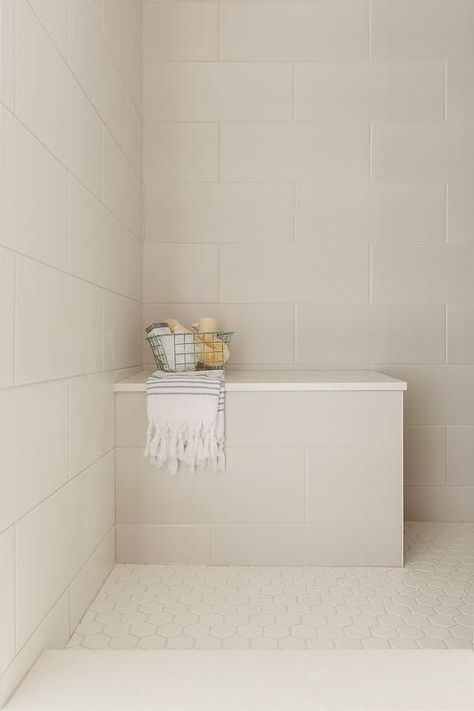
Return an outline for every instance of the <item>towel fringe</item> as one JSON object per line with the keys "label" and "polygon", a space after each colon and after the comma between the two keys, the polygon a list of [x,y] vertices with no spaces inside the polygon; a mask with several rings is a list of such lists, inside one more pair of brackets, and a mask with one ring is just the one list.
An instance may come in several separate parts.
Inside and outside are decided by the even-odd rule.
{"label": "towel fringe", "polygon": [[223,439],[217,440],[214,427],[205,427],[202,422],[196,429],[191,431],[184,426],[176,430],[164,426],[158,429],[150,422],[147,429],[144,456],[148,457],[153,465],[159,468],[167,463],[171,474],[176,475],[181,464],[192,471],[210,466],[215,471],[223,471],[225,467],[225,452]]}

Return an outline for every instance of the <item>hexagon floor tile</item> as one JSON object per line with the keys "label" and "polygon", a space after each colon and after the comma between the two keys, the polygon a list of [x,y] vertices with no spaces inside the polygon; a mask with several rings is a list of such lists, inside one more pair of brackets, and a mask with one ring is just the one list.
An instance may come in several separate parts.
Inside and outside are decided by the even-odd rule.
{"label": "hexagon floor tile", "polygon": [[172,650],[259,649],[472,649],[473,645],[474,576],[474,524],[442,524],[408,523],[405,532],[406,566],[402,568],[246,567],[242,566],[116,565],[69,642],[68,648],[105,649],[168,649]]}

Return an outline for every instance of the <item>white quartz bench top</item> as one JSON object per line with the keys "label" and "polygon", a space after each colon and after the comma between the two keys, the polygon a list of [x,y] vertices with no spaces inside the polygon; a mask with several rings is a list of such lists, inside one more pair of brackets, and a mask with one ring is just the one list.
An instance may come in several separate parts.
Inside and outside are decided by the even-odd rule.
{"label": "white quartz bench top", "polygon": [[[399,391],[407,389],[407,383],[377,371],[247,371],[237,371],[227,370],[226,375],[226,391],[230,392],[235,391]],[[114,387],[116,392],[145,392],[147,378],[152,371],[148,370],[138,373],[126,379],[117,382]]]}

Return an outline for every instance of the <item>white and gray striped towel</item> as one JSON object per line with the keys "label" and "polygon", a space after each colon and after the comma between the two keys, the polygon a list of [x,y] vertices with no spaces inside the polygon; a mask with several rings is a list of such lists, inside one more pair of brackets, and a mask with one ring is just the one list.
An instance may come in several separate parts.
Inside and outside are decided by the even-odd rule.
{"label": "white and gray striped towel", "polygon": [[176,373],[165,373],[158,370],[147,379],[147,403],[148,425],[145,454],[157,468],[167,464],[171,474],[176,474],[181,463],[190,470],[209,466],[216,470],[225,470],[224,435],[225,395],[224,370],[211,370]]}

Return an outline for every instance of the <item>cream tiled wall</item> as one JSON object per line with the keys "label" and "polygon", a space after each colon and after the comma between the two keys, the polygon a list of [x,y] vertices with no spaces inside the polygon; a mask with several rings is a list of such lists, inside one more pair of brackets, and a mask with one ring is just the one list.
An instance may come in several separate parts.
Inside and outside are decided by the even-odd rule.
{"label": "cream tiled wall", "polygon": [[0,189],[0,438],[0,702],[9,695],[43,647],[63,646],[114,562],[114,409],[113,382],[141,363],[142,230],[141,223],[141,1],[129,0],[2,0],[0,7],[0,116],[1,138]]}
{"label": "cream tiled wall", "polygon": [[426,520],[474,520],[474,340],[474,0],[143,0],[144,212],[144,322],[171,315],[188,322],[205,313],[216,314],[223,327],[237,330],[232,360],[236,367],[375,367],[406,379],[406,518]]}
{"label": "cream tiled wall", "polygon": [[171,477],[164,467],[159,472],[142,456],[146,429],[145,394],[141,392],[116,392],[116,487],[117,561],[125,563],[176,563],[234,565],[325,565],[400,566],[403,560],[402,461],[402,392],[329,392],[228,392],[226,408],[226,473],[203,469],[194,476],[182,470],[178,477]]}

